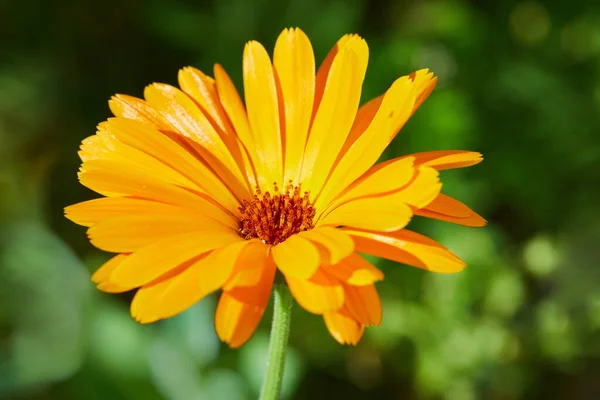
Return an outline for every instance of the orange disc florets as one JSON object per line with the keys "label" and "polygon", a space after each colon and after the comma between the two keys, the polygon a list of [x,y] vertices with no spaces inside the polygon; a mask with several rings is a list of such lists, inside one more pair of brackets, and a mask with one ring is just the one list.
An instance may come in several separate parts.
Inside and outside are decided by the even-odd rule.
{"label": "orange disc florets", "polygon": [[240,235],[247,240],[257,238],[267,244],[277,245],[292,235],[312,228],[315,211],[310,201],[308,191],[301,194],[300,187],[294,186],[290,182],[285,192],[280,193],[277,184],[274,184],[274,192],[272,196],[268,191],[263,194],[258,187],[256,193],[250,201],[243,199],[243,204],[239,209],[241,213],[241,220]]}

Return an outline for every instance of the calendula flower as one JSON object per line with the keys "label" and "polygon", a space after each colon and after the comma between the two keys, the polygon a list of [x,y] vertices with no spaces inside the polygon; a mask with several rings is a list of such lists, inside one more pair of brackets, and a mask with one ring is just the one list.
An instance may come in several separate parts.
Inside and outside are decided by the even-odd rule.
{"label": "calendula flower", "polygon": [[91,277],[100,290],[113,293],[138,289],[130,307],[133,318],[145,324],[178,314],[215,290],[222,290],[215,317],[216,334],[233,348],[243,345],[252,335],[266,308],[276,274],[281,274],[298,303],[309,312],[322,316],[329,331],[339,343],[357,344],[366,326],[380,324],[383,313],[375,284],[385,275],[358,254],[365,253],[436,272],[449,273],[463,270],[464,262],[437,242],[404,228],[415,214],[469,226],[483,226],[485,221],[461,202],[442,194],[438,171],[474,165],[481,161],[480,153],[464,151],[437,151],[408,155],[374,165],[400,129],[434,89],[437,78],[425,69],[397,79],[384,94],[359,107],[361,89],[368,61],[368,46],[358,35],[344,35],[316,71],[311,42],[300,29],[284,30],[276,42],[272,63],[261,43],[250,41],[243,52],[244,103],[221,65],[214,65],[214,79],[189,66],[179,72],[179,88],[155,82],[144,90],[144,100],[118,94],[108,103],[115,116],[100,124],[96,134],[84,140],[79,153],[83,162],[78,176],[82,184],[105,197],[66,207],[66,217],[88,228],[88,236],[95,247],[116,254]]}

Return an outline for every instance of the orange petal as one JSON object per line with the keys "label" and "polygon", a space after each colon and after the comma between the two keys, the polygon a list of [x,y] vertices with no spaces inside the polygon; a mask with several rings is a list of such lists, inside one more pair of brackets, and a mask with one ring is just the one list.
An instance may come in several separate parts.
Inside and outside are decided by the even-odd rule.
{"label": "orange petal", "polygon": [[170,166],[165,164],[148,154],[133,147],[127,145],[119,140],[108,128],[108,124],[105,122],[99,125],[99,130],[96,135],[87,138],[83,140],[79,154],[83,162],[82,170],[86,170],[86,162],[93,160],[103,160],[108,162],[113,161],[118,163],[127,169],[133,169],[142,171],[155,177],[155,179],[195,190],[199,189],[195,183]]}
{"label": "orange petal", "polygon": [[235,287],[254,286],[259,283],[263,271],[266,267],[269,256],[269,246],[256,239],[249,240],[247,245],[240,254],[229,279],[222,288],[227,291],[231,290]]}
{"label": "orange petal", "polygon": [[91,242],[95,247],[109,252],[122,253],[133,252],[141,248],[176,235],[207,230],[214,231],[225,231],[230,232],[229,228],[210,218],[187,212],[189,213],[149,214],[127,215],[103,220],[95,224],[87,232]]}
{"label": "orange petal", "polygon": [[132,316],[142,323],[148,323],[175,315],[183,311],[197,302],[208,294],[220,288],[229,277],[240,253],[244,247],[248,245],[249,241],[241,241],[213,251],[206,256],[193,263],[182,271],[173,276],[161,278],[146,285],[139,289],[131,305]]}
{"label": "orange petal", "polygon": [[[320,105],[325,89],[332,64],[338,53],[344,48],[346,44],[352,40],[358,40],[362,38],[355,34],[347,34],[338,40],[338,41],[328,54],[319,67],[316,77],[315,88],[315,100],[313,108],[313,119]],[[368,63],[368,47],[367,52],[360,55],[364,59],[364,63]]]}
{"label": "orange petal", "polygon": [[364,331],[364,326],[351,317],[338,312],[328,312],[323,315],[324,321],[328,330],[335,340],[344,345],[346,344],[355,345],[360,341]]}
{"label": "orange petal", "polygon": [[379,325],[382,319],[382,311],[380,299],[377,291],[374,285],[370,284],[371,285],[357,286],[344,285],[344,294],[345,298],[344,305],[344,309],[348,311],[349,314],[361,324],[366,326]]}
{"label": "orange petal", "polygon": [[265,189],[270,188],[274,182],[282,183],[282,177],[283,161],[277,91],[274,74],[270,59],[264,47],[256,41],[250,41],[244,49],[243,64],[244,86],[245,95],[248,118],[256,148],[258,159],[253,161],[259,175],[259,184]]}
{"label": "orange petal", "polygon": [[93,160],[85,163],[85,170],[79,173],[79,180],[85,186],[101,194],[109,196],[132,196],[171,204],[214,219],[237,230],[238,220],[231,214],[226,212],[212,201],[200,193],[193,193],[177,186],[161,182],[151,175],[142,171],[131,170],[121,163],[111,162],[104,160]]}
{"label": "orange petal", "polygon": [[438,78],[433,76],[435,75],[427,69],[423,69],[412,73],[408,76],[412,79],[415,87],[416,98],[412,113],[414,113],[427,98],[431,93],[435,87],[437,83]]}
{"label": "orange petal", "polygon": [[320,256],[318,251],[314,244],[310,241],[298,235],[292,235],[283,242],[271,248],[274,261],[281,272],[288,276],[298,279],[307,279],[313,275],[318,269],[320,262]]}
{"label": "orange petal", "polygon": [[348,229],[344,229],[352,236],[355,242],[355,251],[389,259],[394,261],[440,273],[451,273],[461,271],[465,266],[464,262],[442,245],[426,237],[411,231],[405,230],[387,233],[379,233]]}
{"label": "orange petal", "polygon": [[397,191],[410,183],[417,173],[413,165],[414,158],[406,157],[404,158],[399,158],[380,163],[373,167],[354,183],[349,187],[334,201],[333,206],[337,204],[341,204],[349,200],[357,198],[379,195],[391,192]]}
{"label": "orange petal", "polygon": [[110,259],[105,263],[92,275],[91,280],[97,284],[97,288],[102,291],[109,293],[119,293],[124,292],[130,290],[130,288],[122,287],[113,283],[110,279],[110,277],[113,272],[128,256],[124,254],[118,254]]}
{"label": "orange petal", "polygon": [[227,179],[227,184],[237,193],[243,197],[248,194],[243,189],[249,190],[246,177],[241,171],[238,164],[224,140],[219,134],[196,103],[187,95],[178,89],[169,85],[156,83],[146,87],[144,94],[147,102],[160,112],[163,117],[174,129],[178,133],[198,144],[198,146],[205,151],[201,154],[222,179]]}
{"label": "orange petal", "polygon": [[149,214],[171,214],[188,213],[190,212],[180,207],[154,201],[133,198],[121,197],[103,197],[75,204],[65,208],[65,217],[82,226],[90,226],[102,220],[112,218],[130,215]]}
{"label": "orange petal", "polygon": [[352,200],[335,208],[317,222],[317,227],[328,226],[332,226],[336,227],[343,226],[376,231],[393,231],[404,228],[410,221],[413,215],[412,209],[408,206],[396,200],[390,196],[379,196]]}
{"label": "orange petal", "polygon": [[106,129],[122,142],[146,153],[164,164],[177,171],[183,176],[192,181],[200,188],[202,192],[208,195],[228,209],[236,213],[239,203],[228,187],[218,178],[210,168],[175,141],[157,130],[145,126],[133,121],[116,118],[110,120],[105,125]]}
{"label": "orange petal", "polygon": [[437,198],[424,208],[415,211],[416,215],[437,219],[461,225],[476,227],[486,226],[487,221],[480,216],[463,203],[443,194],[439,194]]}
{"label": "orange petal", "polygon": [[285,29],[280,35],[275,45],[273,60],[274,67],[278,77],[283,99],[285,120],[285,140],[284,175],[283,184],[290,181],[297,182],[308,135],[309,126],[313,107],[315,84],[315,61],[312,46],[307,36],[298,28],[293,29]]}
{"label": "orange petal", "polygon": [[449,169],[466,167],[478,164],[483,160],[481,153],[468,151],[456,150],[447,150],[443,151],[436,151],[417,153],[409,156],[415,158],[415,165],[420,165],[429,166],[439,171]]}
{"label": "orange petal", "polygon": [[143,100],[131,96],[120,94],[113,96],[109,102],[109,107],[115,116],[143,123],[159,130],[168,130],[169,126],[165,122],[159,112],[153,108]]}
{"label": "orange petal", "polygon": [[111,281],[121,286],[132,288],[144,285],[156,279],[188,261],[206,252],[223,247],[236,242],[243,241],[234,230],[229,231],[207,231],[195,232],[171,237],[141,249],[127,257],[111,275]]}
{"label": "orange petal", "polygon": [[307,190],[315,195],[319,193],[341,149],[347,138],[357,112],[368,59],[368,49],[364,39],[355,37],[348,41],[336,56],[331,66],[322,99],[313,121],[305,151],[300,181]]}
{"label": "orange petal", "polygon": [[334,278],[330,277],[319,269],[309,280],[303,279],[297,279],[286,275],[286,280],[293,296],[303,308],[312,313],[317,314],[322,314],[329,311],[337,310],[343,306],[344,302],[344,290],[341,284]]}
{"label": "orange petal", "polygon": [[233,348],[237,348],[243,345],[252,335],[261,319],[269,299],[276,270],[272,260],[266,264],[259,282],[257,285],[251,287],[235,288],[230,291],[224,291],[222,294],[218,304],[215,316],[215,329],[219,338]]}
{"label": "orange petal", "polygon": [[354,249],[354,242],[344,231],[330,227],[320,227],[299,233],[298,235],[313,242],[323,245],[327,250],[329,254],[329,262],[335,264],[352,253]]}
{"label": "orange petal", "polygon": [[315,208],[319,209],[328,204],[343,190],[370,168],[374,164],[409,117],[415,101],[415,94],[412,82],[407,76],[397,80],[386,93],[377,113],[364,133],[355,141],[341,158],[333,171],[315,204]]}
{"label": "orange petal", "polygon": [[338,263],[334,265],[324,265],[322,267],[325,272],[341,281],[350,285],[361,286],[370,285],[376,281],[383,280],[384,276],[380,270],[372,265],[360,255],[354,253]]}
{"label": "orange petal", "polygon": [[248,155],[252,164],[259,161],[256,155],[255,143],[252,134],[245,109],[241,99],[233,83],[227,73],[219,64],[215,64],[214,68],[215,80],[219,98],[221,104],[235,130],[237,136]]}

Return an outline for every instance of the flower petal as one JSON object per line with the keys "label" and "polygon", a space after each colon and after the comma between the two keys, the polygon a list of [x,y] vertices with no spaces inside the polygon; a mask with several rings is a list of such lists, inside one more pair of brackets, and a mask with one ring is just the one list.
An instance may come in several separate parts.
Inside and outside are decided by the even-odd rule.
{"label": "flower petal", "polygon": [[218,304],[215,316],[215,329],[220,339],[228,344],[233,348],[237,348],[243,345],[253,334],[264,313],[271,291],[276,269],[271,259],[265,266],[258,284],[251,287],[237,287],[229,291],[224,291],[222,294]]}
{"label": "flower petal", "polygon": [[334,209],[318,221],[317,227],[328,226],[332,226],[336,227],[343,226],[376,231],[393,231],[404,228],[410,221],[413,215],[413,211],[409,206],[398,201],[391,196],[381,196],[353,200],[339,206]]}
{"label": "flower petal", "polygon": [[406,157],[404,158],[399,158],[380,163],[373,167],[344,191],[329,207],[334,207],[352,199],[379,195],[400,190],[412,181],[418,172],[413,165],[414,158]]}
{"label": "flower petal", "polygon": [[383,280],[384,276],[380,270],[372,265],[360,255],[355,252],[338,263],[334,265],[325,265],[321,267],[325,272],[341,281],[353,286],[363,286],[372,284],[376,281]]}
{"label": "flower petal", "polygon": [[273,63],[281,88],[281,92],[283,99],[285,119],[285,141],[284,174],[283,183],[286,184],[290,181],[297,182],[308,135],[314,101],[315,79],[315,63],[312,45],[305,33],[296,27],[295,29],[285,29],[278,38],[274,48]]}
{"label": "flower petal", "polygon": [[138,250],[121,263],[111,275],[111,281],[121,286],[132,288],[144,285],[158,278],[162,275],[176,268],[182,264],[206,252],[223,247],[236,242],[243,241],[235,231],[217,231],[213,230],[197,232],[174,236]]}
{"label": "flower petal", "polygon": [[244,88],[248,118],[256,148],[257,158],[254,163],[258,173],[259,183],[267,191],[276,181],[281,185],[283,176],[282,172],[283,166],[282,143],[279,114],[277,91],[273,69],[268,54],[262,45],[255,41],[249,41],[244,49],[243,64]]}
{"label": "flower petal", "polygon": [[420,165],[429,166],[439,171],[449,169],[466,167],[478,164],[483,160],[481,153],[461,150],[446,150],[444,151],[435,151],[412,154],[411,157],[415,157],[415,165]]}
{"label": "flower petal", "polygon": [[139,170],[156,177],[156,179],[166,182],[195,190],[199,189],[198,185],[173,168],[165,164],[148,154],[133,147],[127,145],[119,140],[109,129],[108,124],[105,122],[100,124],[98,133],[83,140],[79,154],[83,162],[82,170],[86,170],[86,163],[93,160],[103,160],[108,162],[113,161],[123,165],[125,168]]}
{"label": "flower petal", "polygon": [[364,76],[366,71],[366,60],[360,56],[366,53],[368,59],[368,49],[364,39],[355,37],[348,41],[336,56],[329,72],[324,93],[316,114],[314,118],[306,146],[302,168],[301,181],[307,190],[315,195],[319,193],[341,149],[347,138],[358,109]]}
{"label": "flower petal", "polygon": [[102,291],[109,293],[119,293],[124,292],[130,290],[130,288],[120,286],[114,283],[109,279],[113,271],[129,256],[124,254],[118,254],[110,259],[105,263],[92,275],[91,280],[97,284],[97,288]]}
{"label": "flower petal", "polygon": [[299,233],[298,235],[313,242],[323,245],[327,250],[330,256],[329,262],[335,264],[352,253],[354,249],[354,242],[344,231],[330,227],[320,227]]}
{"label": "flower petal", "polygon": [[109,102],[109,106],[114,115],[125,119],[132,120],[151,126],[153,128],[160,130],[168,130],[169,126],[164,120],[158,111],[153,108],[145,101],[131,96],[120,94],[113,96]]}
{"label": "flower petal", "polygon": [[132,316],[142,323],[149,323],[178,314],[191,306],[210,293],[220,288],[229,277],[240,253],[249,242],[241,241],[213,251],[197,261],[193,262],[190,266],[172,276],[164,277],[145,285],[139,289],[131,304],[131,310]]}
{"label": "flower petal", "polygon": [[415,211],[415,215],[437,219],[465,226],[478,227],[485,226],[488,222],[463,203],[457,200],[440,193],[436,199],[424,208]]}
{"label": "flower petal", "polygon": [[239,221],[231,214],[227,212],[200,193],[193,193],[180,187],[162,182],[145,172],[133,170],[123,163],[111,162],[104,160],[93,160],[85,163],[85,168],[79,175],[80,182],[85,186],[101,194],[109,196],[132,196],[166,203],[183,208],[202,215],[208,216],[226,225],[236,229]]}
{"label": "flower petal", "polygon": [[240,204],[231,191],[214,173],[210,168],[175,141],[158,131],[136,122],[115,118],[110,120],[105,125],[106,129],[122,142],[146,153],[164,164],[177,171],[183,176],[192,181],[204,193],[208,195],[232,212],[237,213],[237,208]]}
{"label": "flower petal", "polygon": [[347,315],[337,312],[329,312],[324,314],[323,315],[324,321],[328,330],[335,340],[344,345],[346,344],[355,345],[359,342],[362,337],[364,330],[364,326],[351,317]]}
{"label": "flower petal", "polygon": [[382,319],[382,311],[380,299],[374,284],[369,285],[359,286],[344,285],[344,294],[345,298],[344,305],[344,309],[349,312],[349,314],[361,324],[366,326],[379,325]]}
{"label": "flower petal", "polygon": [[433,76],[435,75],[427,69],[423,69],[412,73],[409,76],[413,82],[415,87],[416,97],[412,113],[414,113],[427,98],[431,93],[435,87],[437,83],[438,78]]}
{"label": "flower petal", "polygon": [[245,197],[249,188],[246,176],[242,174],[237,161],[226,144],[224,139],[216,130],[195,102],[187,95],[173,86],[155,83],[145,88],[144,95],[148,103],[160,112],[163,117],[172,127],[174,131],[186,138],[191,139],[196,145],[195,150],[199,152],[202,158],[214,169],[221,179],[225,180],[230,188],[241,197]]}
{"label": "flower petal", "polygon": [[445,247],[438,243],[426,237],[405,229],[396,232],[384,233],[379,233],[350,229],[344,229],[351,235],[355,242],[355,251],[389,259],[394,261],[440,273],[452,273],[461,271],[465,267],[465,263]]}
{"label": "flower petal", "polygon": [[87,232],[91,242],[95,247],[109,252],[122,253],[133,252],[141,248],[176,235],[207,230],[216,231],[231,231],[227,227],[210,218],[187,212],[189,213],[149,214],[127,215],[103,220],[90,227]]}
{"label": "flower petal", "polygon": [[286,275],[298,279],[307,279],[313,275],[318,269],[320,262],[320,256],[318,251],[314,244],[310,241],[298,235],[292,235],[283,242],[271,248],[274,261],[281,272]]}
{"label": "flower petal", "polygon": [[397,80],[386,93],[377,113],[364,133],[355,141],[341,158],[335,167],[315,204],[315,208],[318,209],[327,204],[373,165],[410,116],[415,100],[415,94],[412,82],[407,76]]}
{"label": "flower petal", "polygon": [[269,256],[269,247],[257,239],[247,241],[248,245],[244,247],[237,260],[230,277],[222,288],[227,291],[231,290],[235,287],[254,286],[258,284],[262,275],[262,271],[266,268]]}
{"label": "flower petal", "polygon": [[189,212],[182,208],[167,204],[154,201],[134,198],[122,197],[104,197],[78,203],[65,208],[65,217],[82,226],[90,226],[104,219],[119,217],[128,215],[149,214],[157,214],[184,213]]}
{"label": "flower petal", "polygon": [[286,280],[293,296],[303,308],[312,313],[317,314],[322,314],[329,311],[337,310],[343,306],[344,302],[344,290],[341,284],[334,278],[330,277],[319,269],[310,279],[297,279],[286,275]]}

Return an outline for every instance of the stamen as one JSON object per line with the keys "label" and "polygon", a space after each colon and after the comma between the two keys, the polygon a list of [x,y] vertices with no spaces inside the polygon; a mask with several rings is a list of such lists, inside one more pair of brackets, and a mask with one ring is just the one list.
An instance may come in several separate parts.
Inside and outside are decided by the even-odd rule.
{"label": "stamen", "polygon": [[247,240],[258,238],[265,244],[276,245],[282,242],[292,235],[313,228],[313,219],[315,215],[315,211],[310,201],[308,192],[301,193],[300,187],[295,185],[290,181],[283,194],[275,182],[273,186],[273,196],[268,191],[263,194],[258,186],[251,201],[244,199],[239,210],[241,214],[240,229],[240,235]]}

